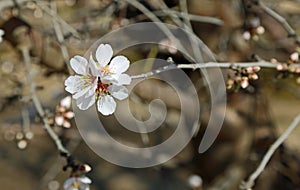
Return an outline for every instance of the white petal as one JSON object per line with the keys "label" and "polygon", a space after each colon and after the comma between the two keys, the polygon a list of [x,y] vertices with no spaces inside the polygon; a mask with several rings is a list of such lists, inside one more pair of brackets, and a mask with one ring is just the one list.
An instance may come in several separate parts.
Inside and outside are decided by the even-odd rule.
{"label": "white petal", "polygon": [[81,77],[77,75],[73,76],[71,76],[66,79],[65,82],[65,86],[66,86],[65,90],[70,93],[73,94],[79,91],[80,89],[81,83],[82,85],[81,78]]}
{"label": "white petal", "polygon": [[75,94],[73,96],[74,99],[77,99],[87,94],[89,91],[91,87],[87,87],[81,90]]}
{"label": "white petal", "polygon": [[74,71],[79,74],[83,75],[87,75],[88,73],[88,62],[84,57],[78,56],[74,56],[70,61],[71,66]]}
{"label": "white petal", "polygon": [[125,56],[117,56],[113,58],[109,66],[109,68],[110,72],[115,73],[122,73],[124,72],[129,68],[130,62]]}
{"label": "white petal", "polygon": [[91,53],[89,61],[90,63],[90,69],[93,76],[99,76],[101,73],[99,70],[100,65],[97,64],[93,58],[92,54]]}
{"label": "white petal", "polygon": [[112,96],[119,100],[123,100],[128,97],[128,89],[123,86],[111,85],[109,88],[109,92],[110,92]]}
{"label": "white petal", "polygon": [[64,128],[70,128],[71,127],[71,123],[69,121],[65,120],[64,121],[62,125]]}
{"label": "white petal", "polygon": [[91,184],[92,183],[91,179],[85,176],[81,176],[83,177],[79,177],[79,180],[83,183],[87,184]]}
{"label": "white petal", "polygon": [[112,75],[106,75],[102,77],[101,78],[101,82],[105,84],[107,84],[114,83],[114,84],[118,83],[118,82],[117,78]]}
{"label": "white petal", "polygon": [[96,58],[100,65],[100,66],[104,66],[108,64],[110,61],[112,57],[113,53],[112,47],[108,44],[100,44],[96,51]]}
{"label": "white petal", "polygon": [[64,113],[64,117],[69,118],[67,119],[72,119],[75,115],[72,111],[67,111],[69,112]]}
{"label": "white petal", "polygon": [[5,34],[4,30],[0,29],[0,36],[3,36]]}
{"label": "white petal", "polygon": [[72,100],[71,101],[71,96],[67,96],[60,101],[60,105],[66,108],[70,108]]}
{"label": "white petal", "polygon": [[95,102],[95,96],[93,95],[91,96],[87,96],[89,97],[83,96],[82,96],[76,100],[76,105],[77,105],[79,109],[84,110],[86,110],[92,106]]}
{"label": "white petal", "polygon": [[71,184],[75,182],[76,178],[72,177],[70,178],[68,178],[64,183],[64,189],[69,189],[71,185]]}
{"label": "white petal", "polygon": [[129,85],[131,82],[131,77],[129,75],[125,74],[121,74],[121,76],[120,74],[117,80],[117,83],[114,84],[118,85]]}
{"label": "white petal", "polygon": [[98,111],[104,115],[109,115],[113,113],[115,111],[116,107],[116,103],[112,97],[110,96],[104,96],[100,97],[100,98],[97,103]]}
{"label": "white petal", "polygon": [[64,121],[64,117],[62,116],[56,116],[55,119],[55,123],[60,126],[62,125]]}

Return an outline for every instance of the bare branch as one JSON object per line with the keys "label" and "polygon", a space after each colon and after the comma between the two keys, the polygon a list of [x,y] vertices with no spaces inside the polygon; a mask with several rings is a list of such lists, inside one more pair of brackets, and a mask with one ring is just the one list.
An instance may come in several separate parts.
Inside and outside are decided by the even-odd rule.
{"label": "bare branch", "polygon": [[[225,63],[209,62],[205,63],[185,64],[177,64],[179,65],[172,64],[157,69],[149,72],[137,75],[131,76],[132,79],[145,78],[152,76],[159,73],[178,68],[181,69],[191,69],[196,70],[194,69],[209,68],[239,68],[237,67],[243,68],[257,66],[264,68],[269,68],[276,69],[279,64],[276,64],[269,62],[261,60],[262,61],[254,62],[250,62],[230,63]],[[300,68],[300,64],[293,64],[293,66],[298,67]]]}
{"label": "bare branch", "polygon": [[41,117],[44,124],[44,128],[49,135],[55,143],[57,148],[60,152],[61,153],[63,153],[67,155],[69,154],[69,152],[63,145],[61,141],[57,135],[53,130],[50,125],[47,117],[46,116],[45,112],[37,96],[36,91],[36,86],[32,76],[32,74],[30,71],[30,56],[28,47],[24,46],[19,47],[19,48],[22,54],[22,56],[24,60],[24,64],[26,71],[27,79],[30,86],[30,89],[32,100],[37,111],[40,116]]}
{"label": "bare branch", "polygon": [[245,190],[249,190],[253,187],[255,183],[254,183],[255,181],[263,171],[268,163],[272,156],[278,148],[289,136],[293,130],[297,127],[300,122],[300,114],[296,116],[293,121],[290,125],[280,137],[271,145],[269,149],[264,156],[263,159],[257,168],[250,176],[248,180],[248,181],[242,183],[241,188],[241,189]]}
{"label": "bare branch", "polygon": [[[65,44],[63,33],[59,24],[57,20],[53,18],[52,21],[56,36],[58,41],[60,45],[61,52],[64,59],[64,61],[67,66],[69,73],[72,74],[73,72],[74,71],[70,68],[69,61],[70,57],[68,51],[68,50]],[[51,3],[51,12],[57,13],[56,12],[56,3],[57,2],[53,1]]]}
{"label": "bare branch", "polygon": [[264,3],[260,2],[259,3],[260,7],[264,10],[263,11],[272,17],[279,23],[283,26],[284,29],[288,32],[288,36],[291,37],[295,38],[296,43],[300,44],[300,40],[299,35],[298,37],[295,31],[286,20],[286,19],[273,10],[266,6]]}

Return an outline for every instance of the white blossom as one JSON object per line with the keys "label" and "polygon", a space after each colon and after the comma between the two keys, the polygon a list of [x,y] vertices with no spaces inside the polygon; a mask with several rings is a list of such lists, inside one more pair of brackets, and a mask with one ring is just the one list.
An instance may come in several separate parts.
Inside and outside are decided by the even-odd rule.
{"label": "white blossom", "polygon": [[76,100],[76,104],[80,110],[86,110],[90,107],[95,103],[95,92],[97,85],[97,77],[91,74],[89,68],[88,61],[83,57],[77,55],[70,60],[71,68],[75,71],[77,75],[68,77],[65,81],[65,90],[72,94],[73,94],[73,98]]}
{"label": "white blossom", "polygon": [[131,81],[131,77],[123,73],[129,68],[130,62],[125,56],[117,56],[113,58],[113,52],[112,47],[108,44],[100,44],[95,53],[96,61],[94,59],[92,55],[90,56],[89,62],[84,58],[80,56],[76,56],[70,60],[71,66],[73,70],[78,74],[74,76],[71,76],[65,81],[66,91],[70,92],[73,96],[79,109],[84,110],[88,109],[90,107],[97,101],[97,105],[98,111],[104,115],[109,115],[115,112],[116,107],[116,103],[114,99],[122,100],[128,97],[128,90],[122,85],[128,85]]}
{"label": "white blossom", "polygon": [[90,190],[90,184],[92,183],[91,179],[85,176],[80,176],[82,177],[72,177],[67,179],[64,184],[64,190]]}
{"label": "white blossom", "polygon": [[112,47],[108,44],[100,44],[96,51],[96,62],[91,55],[90,57],[90,61],[93,67],[92,71],[96,73],[92,73],[98,76],[98,81],[96,91],[97,105],[98,111],[104,115],[108,115],[113,113],[116,108],[116,103],[114,99],[122,100],[128,97],[128,90],[122,85],[126,85],[130,84],[131,80],[130,76],[123,73],[129,68],[130,62],[125,56],[117,56],[112,59],[113,52]]}
{"label": "white blossom", "polygon": [[2,38],[5,33],[4,30],[0,29],[0,42],[4,41],[3,40],[3,38]]}

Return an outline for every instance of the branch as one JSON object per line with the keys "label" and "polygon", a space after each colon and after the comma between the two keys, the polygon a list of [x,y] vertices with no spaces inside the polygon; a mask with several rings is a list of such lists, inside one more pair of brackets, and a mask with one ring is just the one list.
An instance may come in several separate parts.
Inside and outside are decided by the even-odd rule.
{"label": "branch", "polygon": [[80,38],[80,34],[78,33],[76,29],[75,29],[71,26],[63,19],[52,9],[46,6],[41,2],[37,0],[34,0],[34,1],[36,4],[37,5],[46,13],[52,17],[53,19],[54,20],[59,23],[75,37],[78,38]]}
{"label": "branch", "polygon": [[[73,74],[73,70],[71,69],[69,64],[66,63],[69,63],[70,58],[67,47],[65,44],[63,33],[59,24],[57,20],[53,18],[52,21],[54,30],[57,38],[58,43],[59,41],[61,51],[64,61],[65,64],[67,65],[68,71],[71,74]],[[51,3],[51,9],[48,9],[52,12],[56,14],[56,3],[57,2],[53,1]]]}
{"label": "branch", "polygon": [[259,1],[259,5],[262,9],[262,10],[273,18],[279,23],[283,26],[283,27],[288,33],[288,37],[293,37],[298,45],[299,43],[300,45],[300,39],[298,35],[297,35],[295,31],[286,20],[286,19],[273,10],[266,6],[264,3],[260,2]]}
{"label": "branch", "polygon": [[[191,69],[196,70],[194,69],[214,68],[245,68],[249,67],[258,66],[264,68],[269,68],[276,69],[277,67],[280,63],[277,64],[261,60],[262,61],[254,62],[245,62],[229,63],[225,63],[209,62],[205,63],[185,64],[177,64],[179,65],[172,64],[162,67],[159,68],[142,74],[136,75],[131,76],[132,79],[146,78],[162,72],[165,72],[174,69],[178,68],[179,69]],[[295,67],[299,67],[300,69],[300,64],[291,64]]]}
{"label": "branch", "polygon": [[35,107],[44,124],[44,128],[49,135],[55,143],[57,148],[60,152],[61,153],[68,155],[69,155],[69,151],[64,147],[61,141],[57,135],[53,130],[50,125],[47,117],[46,116],[45,112],[37,96],[36,91],[36,86],[32,76],[32,74],[30,71],[30,58],[29,51],[28,47],[24,46],[19,47],[19,48],[22,54],[22,56],[24,60],[24,64],[26,72],[28,82],[30,86],[31,97],[33,101]]}
{"label": "branch", "polygon": [[194,15],[194,14],[179,12],[174,10],[168,9],[163,9],[165,10],[154,11],[153,13],[158,16],[173,16],[171,17],[177,16],[181,18],[188,18],[189,20],[206,23],[212,24],[220,26],[224,24],[224,22],[218,18],[206,16]]}
{"label": "branch", "polygon": [[297,127],[300,122],[300,114],[294,118],[294,120],[282,135],[272,144],[267,152],[263,158],[263,159],[257,168],[250,176],[248,180],[248,181],[242,183],[241,188],[241,189],[246,190],[251,190],[255,183],[254,182],[263,171],[269,161],[274,153],[282,143],[286,140],[293,130]]}

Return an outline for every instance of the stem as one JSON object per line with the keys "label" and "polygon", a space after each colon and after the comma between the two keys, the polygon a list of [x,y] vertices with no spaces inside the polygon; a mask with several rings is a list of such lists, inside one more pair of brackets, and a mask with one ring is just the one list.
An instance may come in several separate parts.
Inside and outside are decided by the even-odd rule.
{"label": "stem", "polygon": [[290,125],[280,137],[271,145],[269,149],[264,156],[263,159],[257,168],[250,176],[248,180],[241,185],[241,189],[247,190],[251,189],[254,185],[256,183],[254,183],[255,181],[261,173],[262,173],[272,156],[278,148],[288,137],[291,133],[298,125],[300,121],[300,114],[296,116],[293,121]]}
{"label": "stem", "polygon": [[262,8],[264,12],[271,16],[273,18],[279,23],[283,26],[284,29],[288,32],[288,36],[291,37],[295,38],[296,43],[300,44],[300,39],[297,35],[295,31],[286,20],[286,19],[273,10],[266,6],[264,3],[260,2],[259,3],[260,7]]}
{"label": "stem", "polygon": [[26,47],[24,46],[19,48],[22,54],[24,60],[24,64],[26,72],[28,82],[30,86],[31,97],[35,107],[44,124],[44,128],[49,135],[55,143],[57,148],[60,152],[68,155],[69,154],[68,150],[64,147],[61,141],[57,135],[53,130],[50,125],[47,117],[46,116],[45,112],[37,96],[36,91],[36,86],[32,76],[32,74],[30,71],[30,60],[29,49]]}
{"label": "stem", "polygon": [[[229,63],[225,63],[209,62],[205,63],[185,64],[177,64],[179,65],[171,64],[142,74],[136,75],[131,76],[132,79],[146,78],[162,72],[163,72],[178,68],[179,69],[191,69],[196,70],[194,69],[209,68],[232,68],[230,67],[236,68],[238,67],[243,68],[255,66],[259,66],[265,68],[271,68],[276,69],[279,64],[276,64],[269,62],[261,60],[262,61],[254,62],[245,62]],[[293,64],[293,66],[298,67],[300,67],[300,64]]]}

